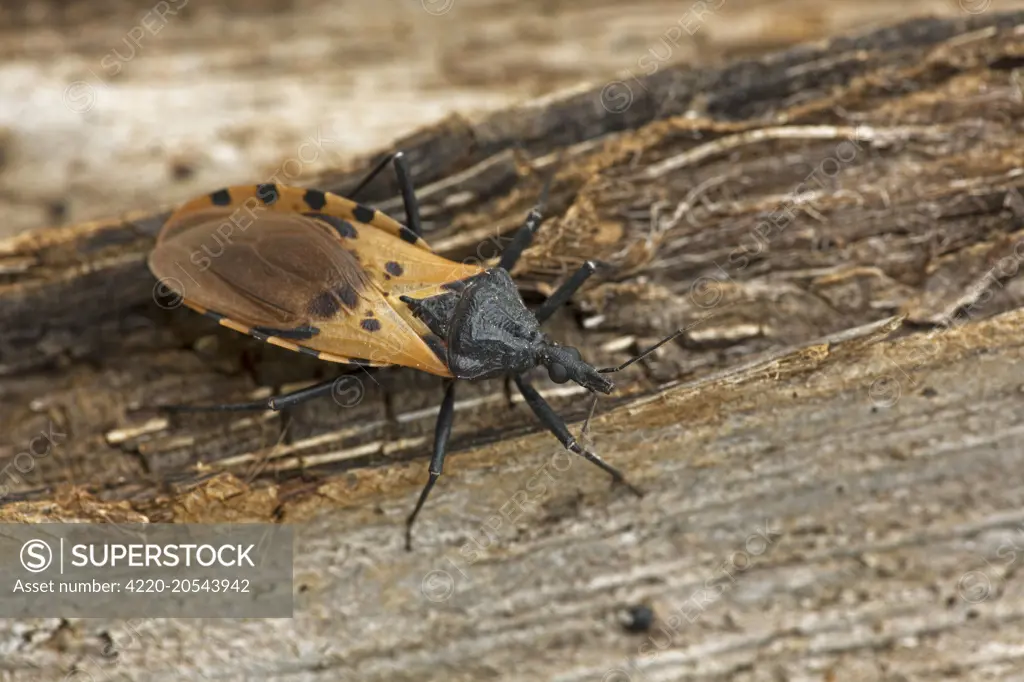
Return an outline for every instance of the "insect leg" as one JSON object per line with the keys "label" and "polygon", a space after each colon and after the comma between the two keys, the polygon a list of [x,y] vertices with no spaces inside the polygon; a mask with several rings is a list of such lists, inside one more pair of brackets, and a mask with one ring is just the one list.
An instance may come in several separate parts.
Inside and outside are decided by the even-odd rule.
{"label": "insect leg", "polygon": [[406,524],[406,550],[411,551],[411,537],[412,527],[431,490],[442,473],[447,445],[452,428],[454,413],[455,380],[448,383],[435,428],[433,453],[429,467],[429,479],[422,491],[414,509],[407,519]]}
{"label": "insect leg", "polygon": [[387,164],[391,163],[397,154],[401,152],[397,152],[388,154],[379,161],[364,177],[353,190],[348,191],[347,196],[352,199],[356,200],[358,193],[368,185],[384,168]]}
{"label": "insect leg", "polygon": [[339,379],[337,377],[312,386],[289,393],[271,397],[267,399],[243,403],[207,405],[172,405],[160,406],[161,410],[178,413],[183,412],[253,411],[273,410],[277,411],[331,393]]}
{"label": "insect leg", "polygon": [[535,313],[536,320],[541,324],[561,306],[566,303],[579,288],[596,270],[596,264],[592,261],[587,261],[540,306]]}
{"label": "insect leg", "polygon": [[638,497],[642,497],[643,493],[627,481],[624,476],[618,469],[607,463],[596,454],[580,446],[576,440],[569,431],[563,419],[557,415],[547,402],[543,398],[523,376],[519,375],[515,377],[516,384],[527,403],[541,422],[562,444],[568,450],[583,457],[600,468],[611,476],[614,482],[625,486]]}
{"label": "insect leg", "polygon": [[397,152],[394,157],[394,167],[399,187],[402,195],[408,228],[418,237],[422,237],[422,230],[418,202],[407,161],[402,152]]}
{"label": "insect leg", "polygon": [[553,174],[546,182],[536,206],[530,211],[524,223],[515,234],[512,242],[502,253],[499,266],[507,271],[512,269],[524,250],[531,244],[533,235],[539,227],[542,219],[542,211],[548,195],[553,178]]}
{"label": "insect leg", "polygon": [[380,173],[389,162],[393,164],[398,184],[403,200],[407,223],[407,227],[418,236],[422,236],[421,223],[419,209],[408,163],[402,151],[397,151],[382,158],[355,188],[348,193],[349,198],[355,200],[358,193]]}

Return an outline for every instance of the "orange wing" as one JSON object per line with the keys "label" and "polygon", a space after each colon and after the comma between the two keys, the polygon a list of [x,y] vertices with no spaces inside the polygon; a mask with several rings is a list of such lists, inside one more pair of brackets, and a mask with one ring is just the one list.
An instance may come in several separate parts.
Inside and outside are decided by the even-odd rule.
{"label": "orange wing", "polygon": [[278,211],[257,212],[242,229],[230,208],[207,205],[177,212],[164,226],[149,260],[150,270],[191,307],[217,318],[222,325],[261,338],[273,344],[330,361],[376,366],[403,365],[445,377],[451,376],[444,360],[443,344],[390,292],[439,291],[443,282],[480,272],[480,268],[453,263],[419,246],[362,223],[338,225],[328,219]]}
{"label": "orange wing", "polygon": [[244,230],[244,225],[252,220],[254,214],[265,211],[302,214],[315,213],[339,219],[371,225],[391,236],[414,245],[421,250],[430,251],[430,247],[405,226],[380,211],[335,194],[314,189],[305,189],[268,183],[259,185],[242,185],[225,188],[193,199],[179,207],[169,221],[175,221],[188,214],[211,209],[230,209],[224,220]]}

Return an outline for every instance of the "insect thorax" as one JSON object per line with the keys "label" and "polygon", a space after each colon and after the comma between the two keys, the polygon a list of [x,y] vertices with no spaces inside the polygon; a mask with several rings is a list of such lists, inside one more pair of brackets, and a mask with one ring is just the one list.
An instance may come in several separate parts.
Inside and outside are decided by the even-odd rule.
{"label": "insect thorax", "polygon": [[545,341],[535,317],[526,307],[514,282],[504,269],[496,268],[467,279],[445,285],[446,293],[418,300],[402,297],[416,316],[446,343],[448,365],[454,377],[466,379],[480,379],[520,373],[537,365],[537,352]]}

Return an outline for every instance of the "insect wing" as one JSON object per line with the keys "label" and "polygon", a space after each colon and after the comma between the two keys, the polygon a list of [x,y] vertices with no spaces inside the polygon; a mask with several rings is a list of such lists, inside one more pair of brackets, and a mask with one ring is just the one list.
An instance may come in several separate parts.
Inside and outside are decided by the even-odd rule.
{"label": "insect wing", "polygon": [[384,297],[355,255],[329,224],[296,213],[260,212],[244,231],[227,227],[232,224],[229,210],[210,209],[185,213],[167,223],[149,260],[151,271],[190,305],[228,317],[221,323],[244,332],[253,326],[285,330],[312,327],[318,332],[299,343],[276,343],[297,350],[300,346],[330,361],[375,365],[400,364],[448,377],[447,367]]}

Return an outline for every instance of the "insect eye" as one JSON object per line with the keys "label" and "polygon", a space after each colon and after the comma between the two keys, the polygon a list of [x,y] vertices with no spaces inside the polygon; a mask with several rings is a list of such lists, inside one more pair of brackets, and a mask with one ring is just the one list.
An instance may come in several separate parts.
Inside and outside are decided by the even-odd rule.
{"label": "insect eye", "polygon": [[549,376],[552,381],[558,384],[562,384],[569,380],[568,372],[564,365],[557,363],[552,363],[548,368]]}
{"label": "insect eye", "polygon": [[580,351],[573,347],[567,347],[565,349],[567,353],[573,357],[577,361],[582,361],[582,357]]}

